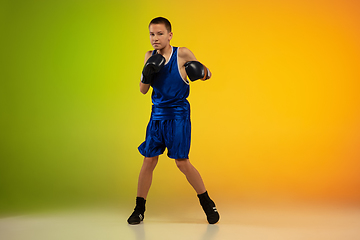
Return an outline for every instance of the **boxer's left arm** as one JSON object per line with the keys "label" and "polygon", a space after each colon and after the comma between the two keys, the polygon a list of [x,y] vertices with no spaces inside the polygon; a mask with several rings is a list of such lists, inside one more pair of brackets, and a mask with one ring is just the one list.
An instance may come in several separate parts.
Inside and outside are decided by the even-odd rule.
{"label": "boxer's left arm", "polygon": [[[183,78],[186,78],[187,74],[185,70],[185,63],[193,61],[197,61],[196,57],[195,56],[188,48],[184,47],[180,47],[178,50],[179,65],[181,74]],[[202,64],[207,71],[208,72],[207,77],[206,79],[202,79],[202,80],[206,80],[211,78],[212,75],[209,69],[203,64]]]}

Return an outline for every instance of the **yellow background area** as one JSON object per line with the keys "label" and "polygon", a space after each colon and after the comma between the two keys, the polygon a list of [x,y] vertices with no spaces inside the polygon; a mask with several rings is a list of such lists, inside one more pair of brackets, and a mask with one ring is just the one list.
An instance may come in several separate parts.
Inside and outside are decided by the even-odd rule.
{"label": "yellow background area", "polygon": [[[360,199],[360,127],[360,73],[359,69],[360,57],[360,4],[355,1],[283,1],[279,0],[233,1],[133,1],[91,1],[52,2],[2,1],[1,6],[1,38],[2,64],[0,93],[1,129],[0,208],[2,212],[56,205],[95,202],[118,202],[133,201],[136,195],[137,176],[143,159],[136,149],[144,139],[146,125],[149,119],[151,106],[150,94],[143,96],[138,89],[145,51],[151,50],[147,26],[152,18],[162,16],[171,20],[174,35],[171,45],[188,47],[211,71],[214,76],[207,82],[191,82],[190,95],[192,126],[192,142],[190,159],[200,172],[210,193],[218,199],[258,199],[285,198],[305,200],[337,201],[358,203]],[[186,197],[195,194],[173,162],[164,155],[160,159],[149,198],[163,197],[169,195]]]}

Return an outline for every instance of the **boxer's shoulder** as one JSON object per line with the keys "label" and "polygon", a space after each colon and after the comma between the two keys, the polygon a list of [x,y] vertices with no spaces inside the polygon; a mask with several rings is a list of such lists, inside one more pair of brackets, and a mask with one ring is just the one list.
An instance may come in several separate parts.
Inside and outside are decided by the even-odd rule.
{"label": "boxer's shoulder", "polygon": [[191,51],[186,47],[178,47],[178,52],[179,56],[185,56],[191,53]]}
{"label": "boxer's shoulder", "polygon": [[151,57],[152,53],[151,49],[149,52],[148,50],[145,54],[144,65],[150,57]]}
{"label": "boxer's shoulder", "polygon": [[150,51],[146,51],[145,56],[145,57],[149,58],[152,54],[153,51],[151,49]]}
{"label": "boxer's shoulder", "polygon": [[185,62],[189,61],[193,61],[197,59],[195,57],[191,50],[186,47],[179,47],[178,50],[178,56],[179,58],[184,60]]}

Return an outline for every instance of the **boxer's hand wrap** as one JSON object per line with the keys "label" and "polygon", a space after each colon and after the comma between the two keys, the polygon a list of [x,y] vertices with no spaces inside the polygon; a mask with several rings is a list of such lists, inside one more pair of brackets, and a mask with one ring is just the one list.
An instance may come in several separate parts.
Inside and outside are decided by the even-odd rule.
{"label": "boxer's hand wrap", "polygon": [[185,66],[185,70],[190,80],[193,81],[200,79],[203,80],[209,79],[209,71],[204,65],[197,61],[188,61],[190,62],[186,62],[184,66]]}
{"label": "boxer's hand wrap", "polygon": [[161,69],[164,65],[166,60],[165,59],[161,54],[155,54],[149,58],[145,64],[144,69],[143,67],[141,82],[145,84],[151,84],[153,79],[153,75],[161,70]]}

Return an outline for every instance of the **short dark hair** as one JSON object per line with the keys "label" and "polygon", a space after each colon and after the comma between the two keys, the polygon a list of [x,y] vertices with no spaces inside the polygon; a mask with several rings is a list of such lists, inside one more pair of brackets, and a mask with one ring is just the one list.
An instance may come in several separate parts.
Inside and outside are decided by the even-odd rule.
{"label": "short dark hair", "polygon": [[171,24],[168,19],[161,17],[157,17],[153,19],[152,19],[149,25],[149,28],[151,24],[164,24],[169,33],[171,32]]}

